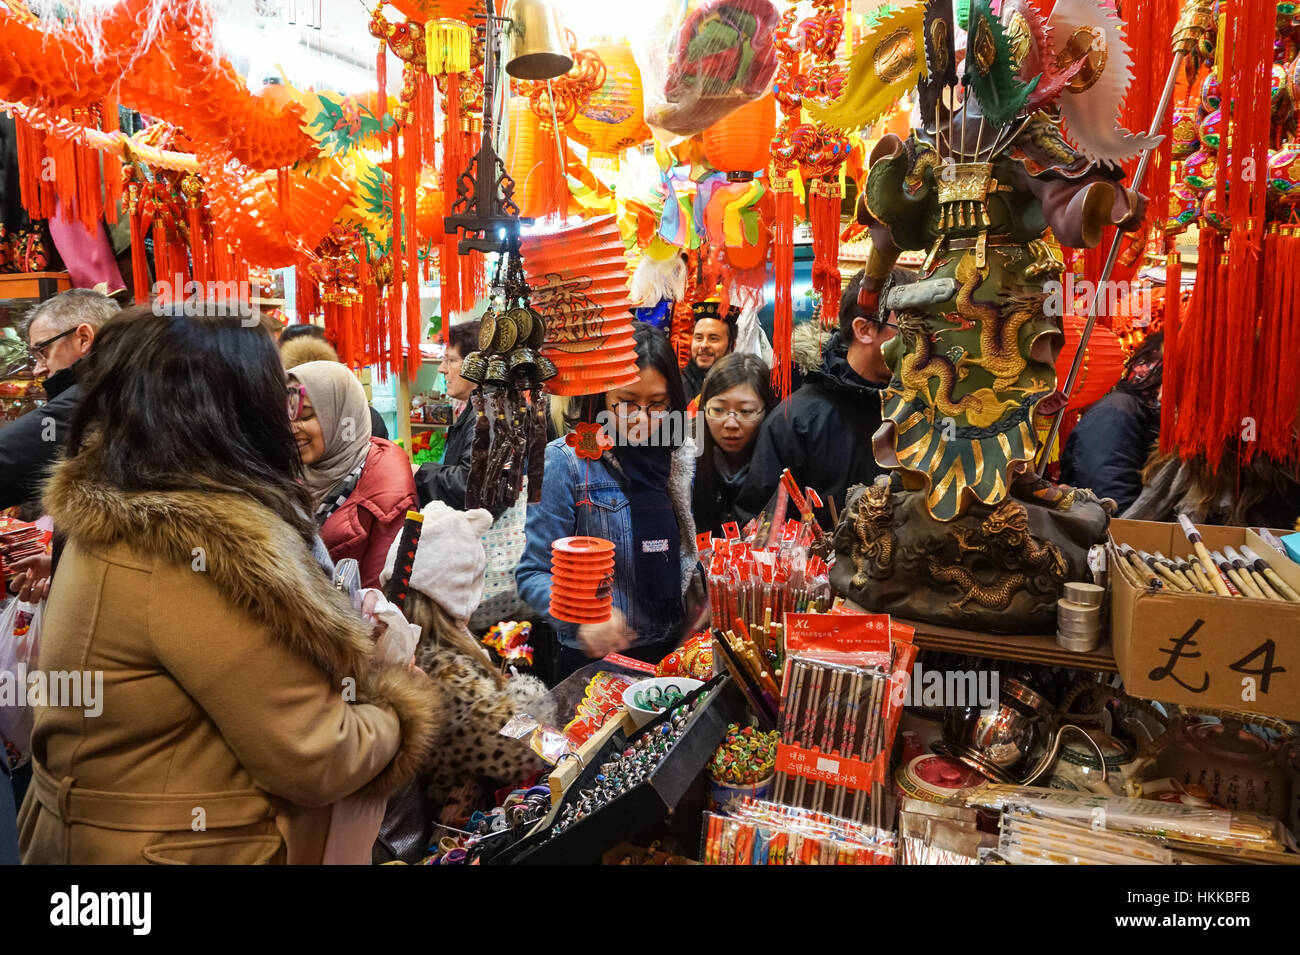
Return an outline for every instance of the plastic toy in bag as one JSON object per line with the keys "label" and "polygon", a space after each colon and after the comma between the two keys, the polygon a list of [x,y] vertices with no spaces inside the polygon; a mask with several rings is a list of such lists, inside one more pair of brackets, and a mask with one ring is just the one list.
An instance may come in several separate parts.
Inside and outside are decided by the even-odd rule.
{"label": "plastic toy in bag", "polygon": [[667,31],[651,35],[646,45],[636,51],[644,85],[645,120],[653,128],[683,137],[695,136],[739,107],[763,95],[768,89],[777,66],[774,35],[779,13],[770,0],[704,0],[675,20]]}

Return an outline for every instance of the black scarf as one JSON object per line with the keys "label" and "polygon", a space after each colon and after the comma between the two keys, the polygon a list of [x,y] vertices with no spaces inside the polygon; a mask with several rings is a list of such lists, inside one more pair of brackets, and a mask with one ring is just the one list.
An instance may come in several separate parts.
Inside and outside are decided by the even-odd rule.
{"label": "black scarf", "polygon": [[682,614],[680,559],[680,534],[676,516],[668,491],[672,461],[672,448],[659,446],[620,446],[613,452],[626,479],[625,490],[631,511],[634,560],[635,600],[648,619],[667,622],[679,619]]}

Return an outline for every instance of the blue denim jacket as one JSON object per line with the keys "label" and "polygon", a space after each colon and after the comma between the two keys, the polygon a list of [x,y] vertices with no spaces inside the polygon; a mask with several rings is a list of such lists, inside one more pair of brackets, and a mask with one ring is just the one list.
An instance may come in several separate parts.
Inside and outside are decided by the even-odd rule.
{"label": "blue denim jacket", "polygon": [[[540,501],[528,507],[525,551],[515,570],[518,595],[554,627],[563,645],[578,648],[577,625],[549,618],[552,541],[574,535],[601,537],[615,543],[613,601],[637,635],[636,646],[672,637],[684,621],[642,620],[636,608],[631,510],[619,475],[608,453],[598,461],[584,460],[560,438],[548,444],[545,454],[545,472]],[[680,534],[682,589],[684,595],[698,561],[690,496],[695,457],[690,443],[674,452],[668,492],[677,516]],[[578,505],[585,498],[593,503]]]}

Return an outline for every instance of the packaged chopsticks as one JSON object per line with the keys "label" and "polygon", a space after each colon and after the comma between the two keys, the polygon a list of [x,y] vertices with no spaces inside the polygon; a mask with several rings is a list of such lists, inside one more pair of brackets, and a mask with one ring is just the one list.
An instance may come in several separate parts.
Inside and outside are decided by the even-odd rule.
{"label": "packaged chopsticks", "polygon": [[893,834],[829,815],[746,798],[729,814],[705,814],[704,864],[716,865],[869,865],[894,864],[898,844]]}
{"label": "packaged chopsticks", "polygon": [[782,683],[777,766],[774,802],[879,826],[883,820],[883,805],[890,753],[915,653],[908,629],[892,626],[888,615],[833,613],[821,615],[788,615],[787,656]]}
{"label": "packaged chopsticks", "polygon": [[1056,864],[1069,865],[1092,864],[1115,865],[1170,865],[1174,863],[1173,853],[1169,848],[1149,839],[1102,829],[1096,829],[1089,825],[1042,817],[1023,809],[1013,808],[1004,812],[1001,820],[998,853],[1004,861],[1014,864]]}

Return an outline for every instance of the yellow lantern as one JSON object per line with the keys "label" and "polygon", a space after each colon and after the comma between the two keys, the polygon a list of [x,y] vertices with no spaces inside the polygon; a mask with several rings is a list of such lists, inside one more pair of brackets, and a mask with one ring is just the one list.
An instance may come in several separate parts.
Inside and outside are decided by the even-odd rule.
{"label": "yellow lantern", "polygon": [[643,118],[643,94],[641,76],[628,46],[602,41],[591,46],[606,67],[606,81],[592,95],[569,126],[569,136],[589,149],[589,158],[612,159],[617,166],[617,156],[624,150],[649,140],[651,133]]}

